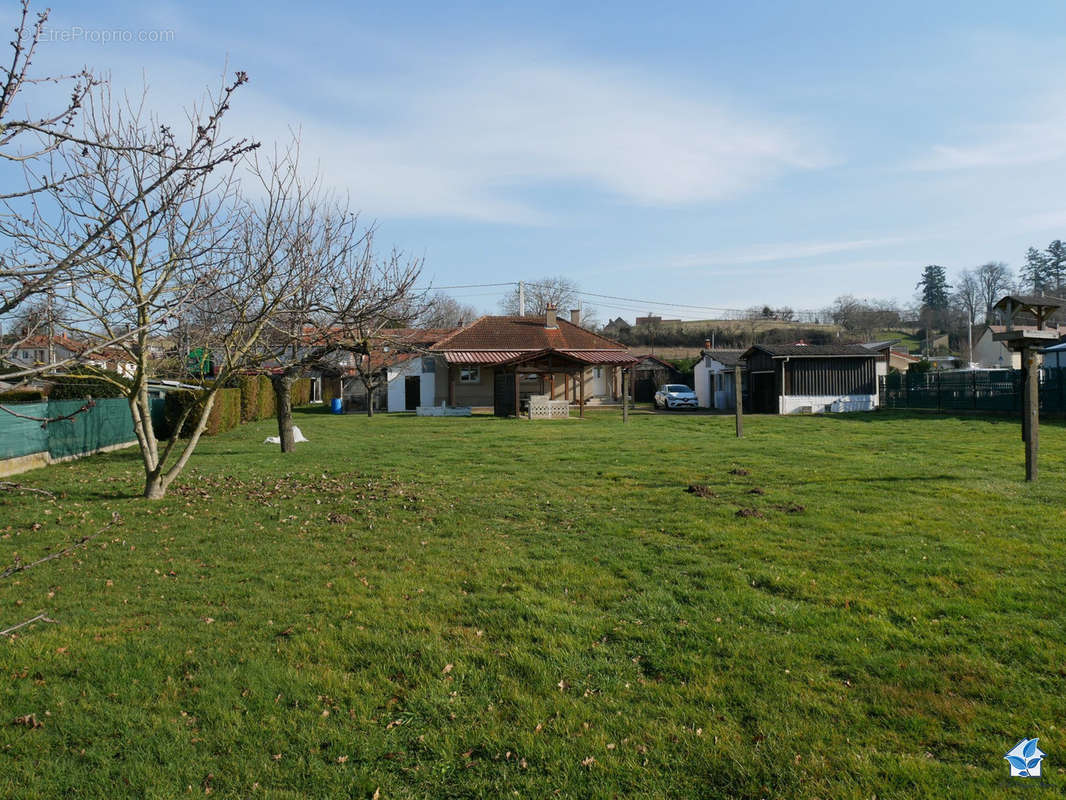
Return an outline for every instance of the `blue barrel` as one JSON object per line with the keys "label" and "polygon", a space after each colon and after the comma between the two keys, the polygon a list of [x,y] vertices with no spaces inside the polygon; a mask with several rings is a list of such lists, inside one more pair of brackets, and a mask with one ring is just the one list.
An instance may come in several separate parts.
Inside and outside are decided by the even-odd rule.
{"label": "blue barrel", "polygon": [[331,401],[331,412],[334,414],[343,414],[343,402],[341,398],[333,398]]}

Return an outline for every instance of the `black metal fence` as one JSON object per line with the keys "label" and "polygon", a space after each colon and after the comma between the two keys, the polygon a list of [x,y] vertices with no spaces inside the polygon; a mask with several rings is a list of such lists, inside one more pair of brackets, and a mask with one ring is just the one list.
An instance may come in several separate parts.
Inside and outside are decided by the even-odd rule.
{"label": "black metal fence", "polygon": [[[935,410],[944,412],[965,411],[984,411],[1020,415],[1022,404],[1022,372],[1018,370],[988,370],[984,371],[932,371],[924,373],[893,373],[879,379],[880,404],[882,408]],[[1040,372],[1040,408],[1042,413],[1066,414],[1066,369],[1047,369]]]}

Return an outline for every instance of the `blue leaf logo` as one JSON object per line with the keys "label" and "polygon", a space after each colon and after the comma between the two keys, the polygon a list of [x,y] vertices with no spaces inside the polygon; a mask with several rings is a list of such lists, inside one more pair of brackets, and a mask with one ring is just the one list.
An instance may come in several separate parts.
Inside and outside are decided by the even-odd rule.
{"label": "blue leaf logo", "polygon": [[1038,777],[1041,772],[1041,762],[1046,754],[1038,748],[1038,738],[1020,740],[1004,757],[1009,763],[1011,768],[1011,775],[1015,777]]}

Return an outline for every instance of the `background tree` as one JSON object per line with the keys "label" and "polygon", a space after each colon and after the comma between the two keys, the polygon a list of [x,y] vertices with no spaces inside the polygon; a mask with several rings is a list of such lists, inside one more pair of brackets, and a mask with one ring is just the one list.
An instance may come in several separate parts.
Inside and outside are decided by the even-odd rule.
{"label": "background tree", "polygon": [[1049,288],[1051,282],[1048,273],[1048,260],[1046,254],[1033,247],[1029,247],[1026,253],[1025,263],[1021,270],[1022,280],[1026,287],[1035,294],[1044,294]]}
{"label": "background tree", "polygon": [[[594,309],[582,307],[579,284],[563,276],[553,276],[533,281],[525,282],[525,312],[527,316],[543,316],[549,304],[554,304],[564,319],[569,319],[568,312],[572,309],[581,309],[581,321],[583,326],[590,327],[595,326],[595,314]],[[513,291],[504,297],[500,304],[501,311],[508,315],[517,315],[519,311],[519,290],[517,286]]]}
{"label": "background tree", "polygon": [[445,329],[458,327],[471,322],[482,315],[471,305],[461,303],[452,297],[442,292],[436,292],[426,299],[420,312],[412,323],[415,327],[435,329]]}
{"label": "background tree", "polygon": [[1066,284],[1066,245],[1060,240],[1056,239],[1049,244],[1045,252],[1045,277],[1046,283],[1045,290],[1056,295],[1061,293]]}
{"label": "background tree", "polygon": [[964,318],[966,323],[967,361],[973,362],[973,354],[972,349],[973,343],[972,334],[977,314],[983,307],[982,283],[975,270],[963,270],[958,275],[955,282],[955,291],[952,298],[956,306]]}
{"label": "background tree", "polygon": [[923,270],[922,276],[916,287],[920,292],[922,305],[935,311],[942,311],[948,308],[950,300],[950,286],[947,281],[947,273],[945,267],[937,265],[928,265]]}
{"label": "background tree", "polygon": [[1004,262],[988,262],[976,268],[975,275],[979,284],[979,291],[980,305],[983,310],[985,324],[991,324],[994,304],[1007,292],[1012,289],[1012,279],[1010,270]]}
{"label": "background tree", "polygon": [[298,147],[294,144],[287,152],[269,161],[253,160],[252,171],[258,178],[262,200],[255,203],[250,217],[251,229],[243,249],[252,263],[273,262],[271,292],[287,293],[289,299],[273,314],[258,350],[262,367],[269,371],[275,396],[281,452],[291,452],[295,446],[292,413],[292,388],[294,380],[314,367],[333,369],[356,353],[356,360],[369,351],[368,339],[382,327],[409,318],[417,302],[413,287],[419,276],[421,264],[394,252],[383,260],[374,253],[374,229],[362,229],[356,216],[347,205],[317,191],[317,180],[303,182],[298,173]]}

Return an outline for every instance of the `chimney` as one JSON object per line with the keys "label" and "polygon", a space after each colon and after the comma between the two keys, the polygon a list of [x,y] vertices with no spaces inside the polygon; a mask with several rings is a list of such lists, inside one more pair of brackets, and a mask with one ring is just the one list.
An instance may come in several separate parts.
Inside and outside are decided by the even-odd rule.
{"label": "chimney", "polygon": [[558,327],[557,322],[557,308],[553,303],[549,303],[546,308],[546,328],[553,329]]}
{"label": "chimney", "polygon": [[572,324],[576,326],[580,326],[580,309],[570,309],[570,320]]}
{"label": "chimney", "polygon": [[712,344],[710,339],[705,339],[704,345],[704,349],[707,350],[711,350],[712,348]]}

